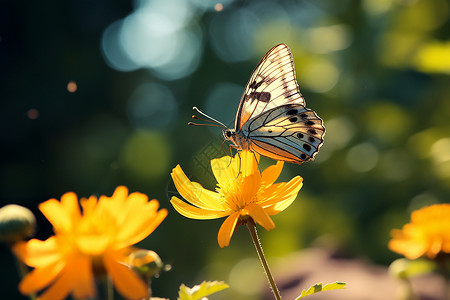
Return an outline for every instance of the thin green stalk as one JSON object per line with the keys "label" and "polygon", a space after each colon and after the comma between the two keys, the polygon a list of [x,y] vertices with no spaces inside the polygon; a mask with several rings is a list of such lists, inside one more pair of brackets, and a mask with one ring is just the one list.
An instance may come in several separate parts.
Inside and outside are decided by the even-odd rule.
{"label": "thin green stalk", "polygon": [[260,260],[262,264],[266,275],[275,297],[276,298],[274,299],[281,300],[280,292],[279,291],[277,287],[271,272],[267,261],[263,252],[263,250],[257,233],[255,224],[252,222],[247,222],[247,227],[250,233],[257,252]]}
{"label": "thin green stalk", "polygon": [[114,300],[114,291],[112,281],[108,274],[103,274],[105,275],[98,276],[96,279],[97,294],[96,299],[101,300]]}
{"label": "thin green stalk", "polygon": [[[26,265],[18,258],[16,256],[17,267],[18,267],[21,278],[24,278],[28,273],[28,269]],[[33,293],[29,295],[30,300],[36,300],[37,298],[36,294],[34,293]]]}
{"label": "thin green stalk", "polygon": [[114,300],[114,291],[112,281],[110,277],[108,276],[106,276],[106,291],[107,299],[110,300]]}

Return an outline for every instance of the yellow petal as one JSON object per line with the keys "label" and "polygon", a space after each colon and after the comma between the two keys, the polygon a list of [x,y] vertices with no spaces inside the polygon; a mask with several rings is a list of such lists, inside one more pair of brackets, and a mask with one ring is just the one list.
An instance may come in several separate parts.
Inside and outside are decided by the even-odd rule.
{"label": "yellow petal", "polygon": [[103,261],[107,272],[111,275],[113,283],[115,287],[124,298],[129,299],[137,299],[148,298],[148,287],[143,280],[141,280],[137,274],[130,268],[125,264],[121,262],[122,258],[116,253],[111,252],[103,256]]}
{"label": "yellow petal", "polygon": [[203,188],[200,184],[195,182],[191,182],[178,164],[173,170],[171,174],[173,180],[176,188],[182,197],[194,205],[198,207],[207,209],[212,210],[225,208],[222,202],[218,201],[218,197],[219,197],[217,193]]}
{"label": "yellow petal", "polygon": [[406,240],[400,240],[392,239],[394,240],[390,240],[388,244],[388,248],[392,251],[396,252],[403,255],[409,259],[413,260],[418,258],[425,254],[427,252],[426,245],[427,244],[421,243],[417,243]]}
{"label": "yellow petal", "polygon": [[246,212],[250,215],[255,222],[259,224],[267,230],[271,230],[275,228],[275,224],[274,223],[270,217],[260,205],[253,203],[252,203],[245,208]]}
{"label": "yellow petal", "polygon": [[251,175],[256,174],[260,177],[261,176],[259,172],[258,165],[259,157],[256,153],[244,150],[240,152],[236,155],[240,155],[241,173],[244,178]]}
{"label": "yellow petal", "polygon": [[121,202],[125,202],[128,196],[128,188],[124,186],[118,186],[115,190],[111,198],[113,198],[117,201]]}
{"label": "yellow petal", "polygon": [[73,283],[73,295],[75,299],[89,299],[93,298],[96,292],[95,290],[94,279],[92,268],[92,264],[89,258],[82,257],[71,260],[67,267],[67,268],[72,274],[74,278]]}
{"label": "yellow petal", "polygon": [[270,215],[274,215],[282,211],[292,204],[292,203],[296,198],[298,193],[303,185],[303,180],[300,176],[296,176],[287,183],[281,183],[273,184],[266,188],[262,189],[259,198],[263,199],[258,203],[265,208],[267,213]]}
{"label": "yellow petal", "polygon": [[219,230],[218,237],[218,243],[221,248],[229,246],[230,241],[236,227],[236,225],[240,215],[240,212],[235,212],[226,219],[221,226]]}
{"label": "yellow petal", "polygon": [[61,274],[56,280],[37,300],[46,300],[65,299],[69,294],[72,290],[73,284],[73,277],[71,271],[66,268],[64,268],[61,273]]}
{"label": "yellow petal", "polygon": [[35,239],[33,239],[27,242],[20,242],[15,244],[13,248],[14,253],[26,264],[36,268],[45,267],[49,265],[54,264],[61,259],[61,255],[58,247],[56,237],[49,237],[46,241],[42,241]]}
{"label": "yellow petal", "polygon": [[[155,230],[161,223],[164,220],[168,213],[167,209],[161,209],[156,212],[156,207],[151,204],[158,201],[153,199],[149,204],[140,211],[141,215],[136,214],[134,220],[131,217],[128,222],[121,227],[116,239],[117,239],[116,249],[129,246],[137,243],[143,240]],[[146,207],[152,208],[154,209],[146,209]]]}
{"label": "yellow petal", "polygon": [[[59,232],[61,231],[66,232],[72,230],[72,222],[70,214],[67,212],[59,201],[55,199],[51,199],[44,202],[39,205],[39,208],[41,211],[54,227],[55,232]],[[76,197],[76,195],[72,193],[68,193],[66,194],[68,198],[72,197]]]}
{"label": "yellow petal", "polygon": [[272,165],[267,168],[261,173],[262,181],[262,185],[266,186],[267,187],[274,183],[278,178],[281,173],[282,169],[283,169],[284,163],[283,161],[279,161],[274,165]]}
{"label": "yellow petal", "polygon": [[211,166],[214,176],[217,181],[219,186],[226,184],[230,180],[234,180],[238,177],[240,165],[238,157],[236,157],[239,154],[236,154],[235,158],[229,156],[225,156],[221,158],[211,160]]}
{"label": "yellow petal", "polygon": [[[259,173],[258,171],[258,173],[254,173],[245,177],[243,177],[242,182],[240,186],[236,188],[236,191],[237,201],[240,202],[238,206],[243,207],[253,202],[258,191],[260,190],[261,186],[261,177]],[[241,193],[240,195],[238,194]]]}
{"label": "yellow petal", "polygon": [[177,212],[186,217],[193,219],[214,219],[226,216],[230,214],[230,210],[221,210],[223,211],[216,210],[212,210],[204,209],[193,206],[178,198],[173,196],[170,202],[173,206]]}
{"label": "yellow petal", "polygon": [[67,213],[70,217],[72,223],[78,222],[81,217],[81,215],[80,208],[78,203],[78,199],[75,193],[65,193],[61,198],[61,204],[63,208]]}
{"label": "yellow petal", "polygon": [[84,198],[80,199],[80,204],[82,208],[83,212],[83,216],[85,217],[95,213],[95,210],[98,209],[97,206],[97,198],[94,196],[90,196],[88,199]]}
{"label": "yellow petal", "polygon": [[55,280],[55,279],[61,272],[66,265],[64,261],[56,261],[58,262],[45,266],[46,267],[37,268],[32,271],[25,276],[19,285],[19,289],[21,293],[26,294],[31,294],[41,290],[47,286]]}
{"label": "yellow petal", "polygon": [[91,255],[95,256],[103,253],[111,243],[111,237],[108,235],[91,234],[82,235],[77,237],[75,241],[76,246],[83,254],[87,255]]}

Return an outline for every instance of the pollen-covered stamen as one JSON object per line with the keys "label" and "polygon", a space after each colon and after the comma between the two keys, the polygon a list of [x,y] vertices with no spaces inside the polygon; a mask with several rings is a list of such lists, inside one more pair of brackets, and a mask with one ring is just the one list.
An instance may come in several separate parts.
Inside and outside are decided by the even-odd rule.
{"label": "pollen-covered stamen", "polygon": [[258,201],[257,193],[261,186],[261,178],[260,174],[252,174],[252,175],[244,177],[241,175],[234,179],[231,178],[227,181],[222,183],[218,190],[221,195],[221,198],[231,210],[236,212],[245,209],[249,204],[254,203]]}

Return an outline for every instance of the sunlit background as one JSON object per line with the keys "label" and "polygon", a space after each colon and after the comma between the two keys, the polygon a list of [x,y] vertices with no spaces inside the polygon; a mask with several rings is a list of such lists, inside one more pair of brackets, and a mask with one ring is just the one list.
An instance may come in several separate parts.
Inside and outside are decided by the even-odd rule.
{"label": "sunlit background", "polygon": [[[259,59],[274,45],[285,42],[292,50],[299,84],[308,106],[323,117],[327,131],[324,144],[315,161],[302,165],[286,165],[281,178],[287,180],[298,174],[304,177],[304,185],[294,205],[274,218],[277,228],[270,233],[260,229],[263,246],[277,278],[287,271],[279,266],[293,254],[322,240],[330,240],[349,256],[385,266],[399,256],[388,250],[389,230],[407,223],[411,211],[426,205],[450,201],[450,6],[446,0],[349,0],[247,1],[175,0],[83,1],[4,1],[0,6],[0,49],[1,147],[0,192],[1,204],[16,203],[30,208],[38,218],[37,238],[46,239],[51,233],[51,226],[37,209],[39,203],[72,190],[82,197],[94,194],[111,195],[117,185],[126,185],[132,191],[144,192],[169,210],[169,215],[157,230],[139,246],[155,250],[172,269],[153,281],[154,296],[175,298],[180,283],[191,286],[205,280],[224,280],[232,286],[212,299],[262,299],[262,293],[267,294],[266,282],[248,233],[241,227],[233,237],[229,248],[219,249],[216,238],[222,220],[205,221],[189,220],[176,213],[168,201],[176,192],[170,177],[171,169],[179,163],[192,178],[213,189],[215,182],[207,167],[209,159],[224,155],[220,128],[188,127],[194,104],[231,127],[243,88]],[[16,290],[19,279],[8,247],[2,245],[0,284],[4,299],[22,299]],[[274,162],[262,160],[262,168]]]}

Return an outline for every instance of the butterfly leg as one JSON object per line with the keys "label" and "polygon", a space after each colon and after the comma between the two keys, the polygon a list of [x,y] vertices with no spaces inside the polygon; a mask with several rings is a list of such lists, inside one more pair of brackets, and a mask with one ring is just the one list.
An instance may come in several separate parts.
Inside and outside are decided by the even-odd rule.
{"label": "butterfly leg", "polygon": [[252,151],[252,153],[254,157],[258,167],[258,171],[259,171],[261,177],[262,177],[261,172],[260,164],[259,163],[256,156],[255,152]]}
{"label": "butterfly leg", "polygon": [[238,150],[236,155],[239,157],[239,170],[237,175],[236,178],[237,179],[242,172],[241,171],[241,159],[239,151]]}

